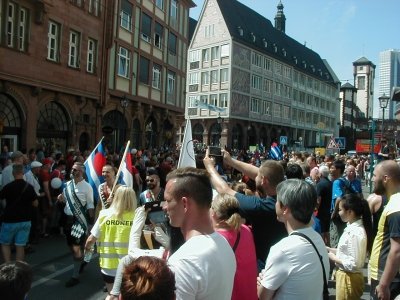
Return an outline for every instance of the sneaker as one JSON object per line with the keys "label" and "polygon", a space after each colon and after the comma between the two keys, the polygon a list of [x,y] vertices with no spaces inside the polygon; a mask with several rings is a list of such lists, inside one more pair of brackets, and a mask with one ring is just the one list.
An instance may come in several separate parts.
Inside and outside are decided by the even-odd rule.
{"label": "sneaker", "polygon": [[82,261],[80,265],[79,272],[79,274],[82,274],[84,270],[85,266],[86,268],[87,262],[83,261]]}
{"label": "sneaker", "polygon": [[74,278],[73,277],[71,278],[65,283],[65,287],[70,288],[68,287],[72,287],[78,284],[79,284],[80,281],[78,280],[80,279]]}

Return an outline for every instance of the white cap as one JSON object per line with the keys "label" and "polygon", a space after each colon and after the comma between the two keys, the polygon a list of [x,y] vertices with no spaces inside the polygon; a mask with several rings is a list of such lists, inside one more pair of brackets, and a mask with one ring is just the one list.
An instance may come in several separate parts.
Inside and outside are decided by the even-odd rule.
{"label": "white cap", "polygon": [[33,161],[32,163],[31,161],[31,168],[35,168],[42,167],[42,163],[41,163],[37,161]]}

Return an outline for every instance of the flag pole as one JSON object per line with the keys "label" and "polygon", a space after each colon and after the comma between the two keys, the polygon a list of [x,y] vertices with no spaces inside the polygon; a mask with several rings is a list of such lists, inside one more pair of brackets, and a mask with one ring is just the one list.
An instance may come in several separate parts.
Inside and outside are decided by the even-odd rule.
{"label": "flag pole", "polygon": [[118,182],[118,180],[122,170],[121,169],[122,163],[125,159],[127,154],[128,149],[129,151],[130,140],[128,140],[126,147],[124,151],[124,153],[120,163],[116,177],[116,181],[115,179],[112,189],[111,194],[112,196],[114,192],[114,190]]}

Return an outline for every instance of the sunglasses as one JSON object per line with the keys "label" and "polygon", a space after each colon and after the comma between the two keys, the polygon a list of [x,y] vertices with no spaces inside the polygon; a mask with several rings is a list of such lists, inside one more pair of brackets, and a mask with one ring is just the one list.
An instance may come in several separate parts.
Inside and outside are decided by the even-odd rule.
{"label": "sunglasses", "polygon": [[146,182],[154,182],[156,180],[152,179],[146,179]]}

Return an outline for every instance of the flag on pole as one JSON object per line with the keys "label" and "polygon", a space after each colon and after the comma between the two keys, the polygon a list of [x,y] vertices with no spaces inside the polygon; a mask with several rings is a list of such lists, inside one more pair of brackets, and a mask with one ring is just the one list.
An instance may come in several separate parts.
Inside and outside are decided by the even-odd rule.
{"label": "flag on pole", "polygon": [[225,112],[226,108],[222,107],[220,107],[210,104],[205,103],[201,101],[196,101],[197,108],[198,107],[202,109],[208,109],[208,110],[221,113],[221,112]]}
{"label": "flag on pole", "polygon": [[118,182],[119,183],[130,187],[133,188],[133,182],[132,167],[131,152],[130,154],[129,147],[130,142],[129,140],[125,149],[123,157],[121,161],[119,169],[117,174]]}
{"label": "flag on pole", "polygon": [[194,151],[192,135],[192,131],[190,119],[187,119],[184,134],[183,142],[181,148],[179,159],[178,163],[177,168],[188,167],[196,167],[195,155]]}
{"label": "flag on pole", "polygon": [[90,185],[92,186],[94,199],[95,203],[97,203],[98,196],[98,186],[105,180],[102,176],[102,169],[106,162],[106,152],[103,144],[102,143],[104,136],[97,145],[89,156],[84,163],[87,178]]}
{"label": "flag on pole", "polygon": [[272,144],[269,153],[269,158],[275,160],[282,160],[283,158],[283,153],[279,145],[275,142],[273,143]]}

